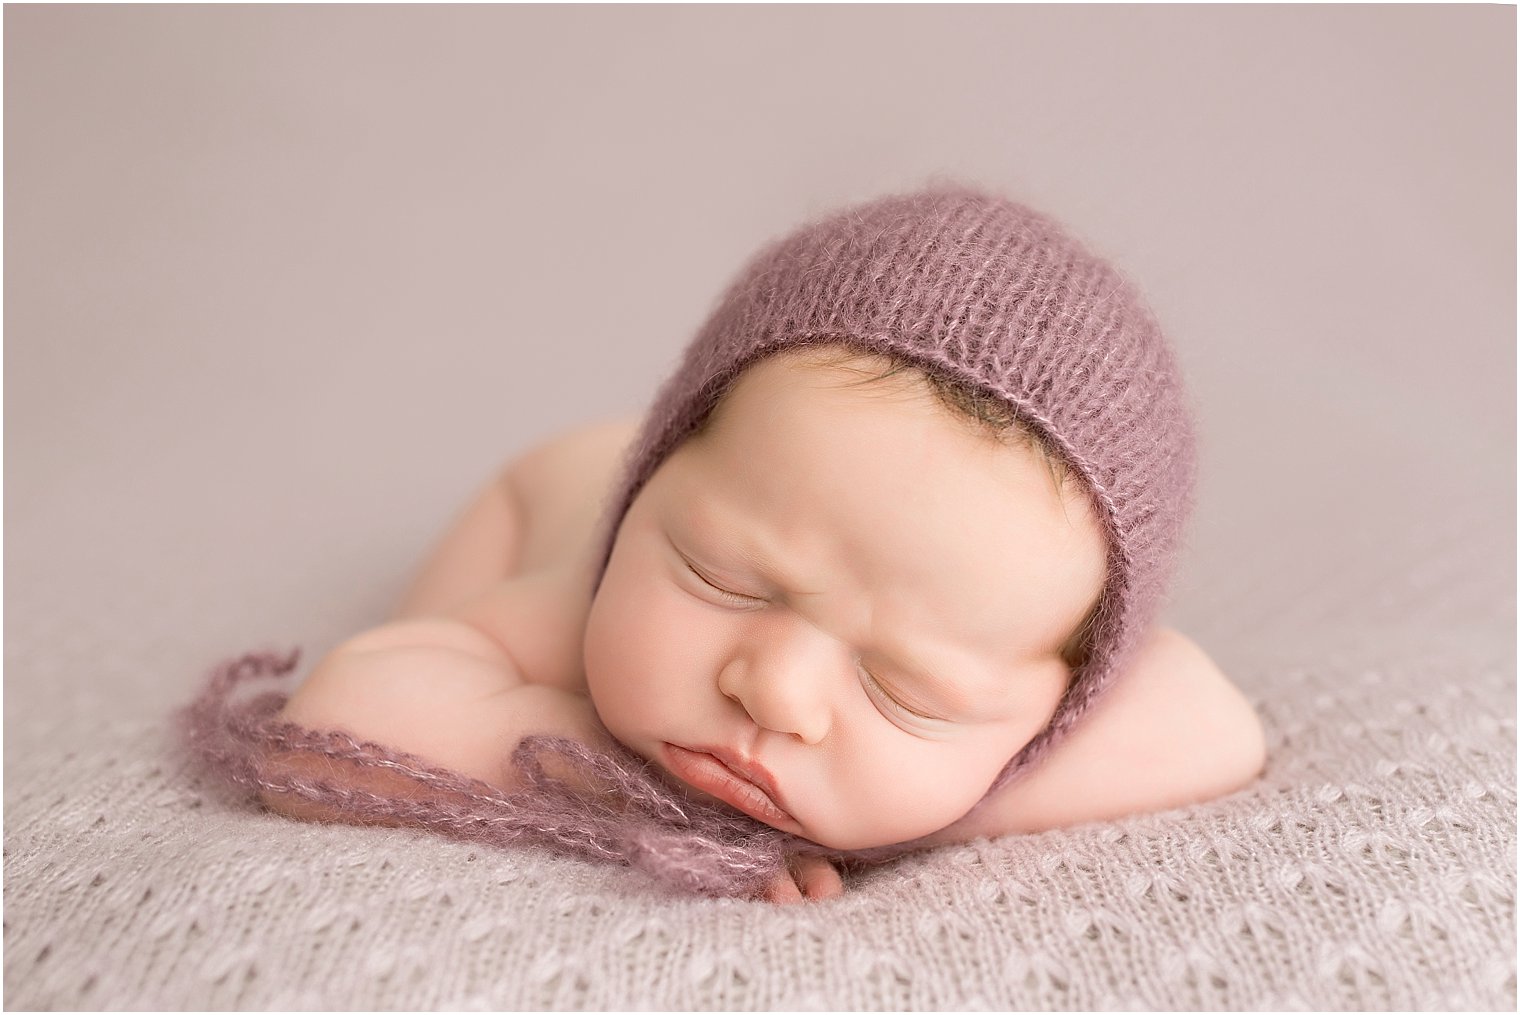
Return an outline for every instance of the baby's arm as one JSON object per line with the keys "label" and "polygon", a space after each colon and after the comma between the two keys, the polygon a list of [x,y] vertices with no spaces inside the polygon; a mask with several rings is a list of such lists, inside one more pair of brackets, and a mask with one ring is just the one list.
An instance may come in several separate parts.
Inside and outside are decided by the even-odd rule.
{"label": "baby's arm", "polygon": [[1005,788],[971,814],[931,837],[935,842],[961,842],[974,838],[1038,831],[1178,807],[1219,797],[1244,787],[1259,775],[1265,763],[1264,733],[1254,709],[1200,647],[1174,629],[1155,628],[1133,663],[1086,717],[1034,770]]}
{"label": "baby's arm", "polygon": [[[519,668],[505,648],[472,624],[451,616],[396,621],[349,639],[322,660],[286,704],[281,716],[311,729],[342,729],[361,739],[379,743],[509,791],[519,783],[508,759],[513,745],[530,732],[563,735],[595,746],[606,743],[589,698],[583,694],[524,681]],[[291,754],[276,761],[294,775],[336,777],[350,787],[388,795],[417,793],[420,787],[403,776],[349,765],[346,772],[327,757]],[[776,877],[761,897],[781,904],[837,896],[844,890],[837,870],[824,859],[796,858],[788,874]],[[265,792],[260,799],[272,810],[300,820],[355,822],[351,814],[288,794]],[[499,587],[494,594],[498,602],[510,592]]]}
{"label": "baby's arm", "polygon": [[[355,636],[324,657],[286,703],[280,717],[313,729],[341,729],[361,739],[376,742],[507,790],[518,784],[507,758],[518,740],[530,733],[558,734],[595,744],[600,736],[589,701],[584,696],[525,682],[507,650],[467,623],[446,616],[393,622]],[[381,792],[418,791],[404,776],[353,766],[337,771],[329,758],[292,754],[276,760],[295,774],[337,775],[355,787]],[[263,793],[262,802],[277,812],[302,819],[352,821],[353,816],[287,794]]]}

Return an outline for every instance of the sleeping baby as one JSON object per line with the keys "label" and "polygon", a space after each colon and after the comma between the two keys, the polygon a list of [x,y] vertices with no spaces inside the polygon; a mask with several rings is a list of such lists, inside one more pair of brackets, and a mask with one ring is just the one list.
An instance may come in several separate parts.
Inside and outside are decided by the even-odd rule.
{"label": "sleeping baby", "polygon": [[[1194,498],[1195,437],[1176,360],[1133,286],[1044,215],[981,190],[943,185],[837,210],[764,247],[730,286],[641,420],[594,425],[541,445],[496,474],[436,547],[392,621],[348,639],[319,661],[273,718],[277,730],[315,732],[265,751],[255,786],[268,807],[297,818],[430,825],[461,834],[498,825],[554,845],[596,843],[609,859],[733,871],[743,894],[783,902],[840,895],[840,865],[973,838],[1034,831],[1200,802],[1244,787],[1264,765],[1263,733],[1250,705],[1195,643],[1156,622]],[[608,814],[641,822],[639,834],[599,838]],[[529,806],[552,791],[583,810]]]}

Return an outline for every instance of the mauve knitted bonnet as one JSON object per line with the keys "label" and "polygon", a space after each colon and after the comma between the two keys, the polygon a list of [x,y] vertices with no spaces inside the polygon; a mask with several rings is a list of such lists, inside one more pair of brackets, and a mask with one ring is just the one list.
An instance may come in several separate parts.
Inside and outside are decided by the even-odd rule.
{"label": "mauve knitted bonnet", "polygon": [[1108,541],[1108,575],[1090,628],[1087,654],[1046,729],[1009,760],[992,789],[1029,767],[1075,724],[1126,665],[1161,605],[1194,498],[1195,438],[1183,382],[1172,352],[1137,290],[1113,267],[1087,250],[1052,220],[1019,204],[966,186],[944,185],[854,205],[813,221],[763,248],[733,281],[654,400],[605,515],[599,585],[625,512],[661,463],[702,423],[747,366],[776,351],[828,341],[899,358],[1003,401],[1082,482],[1097,508]]}

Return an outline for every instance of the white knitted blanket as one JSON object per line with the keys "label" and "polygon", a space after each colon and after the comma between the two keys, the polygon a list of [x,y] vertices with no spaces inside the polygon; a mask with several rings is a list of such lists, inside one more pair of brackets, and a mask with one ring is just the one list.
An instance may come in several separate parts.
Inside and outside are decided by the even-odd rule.
{"label": "white knitted blanket", "polygon": [[[113,722],[105,713],[6,723],[5,997],[10,1008],[525,1009],[1506,1009],[1515,1006],[1513,669],[1497,657],[1443,654],[1377,662],[1346,657],[1239,673],[1267,719],[1273,761],[1258,786],[1224,801],[1161,815],[945,849],[868,873],[838,902],[794,908],[668,896],[634,873],[532,851],[494,852],[411,832],[303,825],[234,805],[169,759],[162,721]],[[43,656],[19,653],[7,673],[32,673]]]}

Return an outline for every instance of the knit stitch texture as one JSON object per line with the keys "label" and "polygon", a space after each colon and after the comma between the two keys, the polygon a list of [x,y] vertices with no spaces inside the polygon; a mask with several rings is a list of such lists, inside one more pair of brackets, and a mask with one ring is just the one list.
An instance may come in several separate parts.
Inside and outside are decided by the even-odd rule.
{"label": "knit stitch texture", "polygon": [[[1440,651],[1330,654],[1310,663],[1266,659],[1237,673],[1265,717],[1274,764],[1262,782],[1231,798],[1179,811],[931,851],[850,877],[846,897],[824,905],[788,908],[669,892],[629,868],[576,859],[527,844],[503,850],[410,830],[299,823],[228,800],[201,768],[174,761],[162,721],[121,721],[96,704],[78,716],[14,720],[6,764],[5,998],[9,1009],[502,1010],[1515,1010],[1513,671],[1499,659],[1454,644]],[[1451,603],[1461,578],[1425,566],[1409,582]],[[42,674],[57,656],[38,642],[17,647],[15,663]],[[104,651],[88,629],[80,649]]]}

